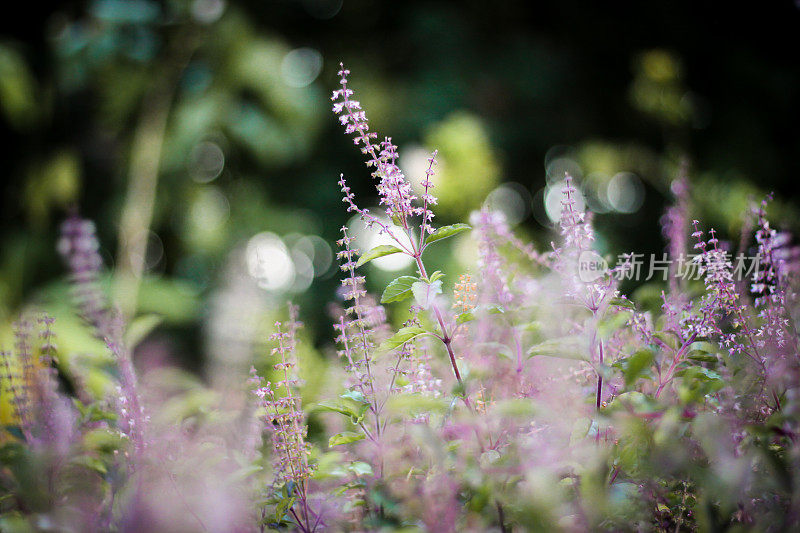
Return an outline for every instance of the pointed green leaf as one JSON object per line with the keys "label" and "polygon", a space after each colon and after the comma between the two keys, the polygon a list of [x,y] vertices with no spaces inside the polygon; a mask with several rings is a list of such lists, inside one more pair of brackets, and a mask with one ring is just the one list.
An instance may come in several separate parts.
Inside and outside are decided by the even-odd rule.
{"label": "pointed green leaf", "polygon": [[465,312],[458,315],[456,320],[457,324],[460,324],[474,320],[474,314],[470,312]]}
{"label": "pointed green leaf", "polygon": [[402,328],[390,338],[382,343],[378,349],[386,351],[398,348],[400,346],[418,336],[428,333],[426,330],[418,326],[411,326]]}
{"label": "pointed green leaf", "polygon": [[371,466],[367,463],[359,461],[354,461],[348,466],[348,470],[352,472],[357,475],[373,475],[373,471]]}
{"label": "pointed green leaf", "polygon": [[329,440],[329,447],[356,442],[364,439],[365,435],[362,433],[353,432],[349,431],[346,431],[332,436]]}
{"label": "pointed green leaf", "polygon": [[444,277],[444,275],[441,271],[437,270],[438,271],[433,272],[429,277],[430,282],[434,282]]}
{"label": "pointed green leaf", "polygon": [[360,257],[356,263],[356,267],[359,267],[377,258],[397,253],[404,252],[399,248],[392,245],[380,245],[373,248]]}
{"label": "pointed green leaf", "polygon": [[334,402],[328,401],[323,401],[316,404],[316,409],[324,411],[337,412],[353,420],[359,420],[364,414],[369,406],[369,403],[354,404],[338,401]]}
{"label": "pointed green leaf", "polygon": [[364,404],[369,404],[369,402],[364,396],[362,392],[357,390],[350,390],[341,394],[340,397],[343,398],[350,399],[359,403]]}
{"label": "pointed green leaf", "polygon": [[462,223],[458,223],[452,225],[444,226],[437,229],[431,234],[428,237],[425,242],[428,244],[441,240],[471,229],[469,225]]}
{"label": "pointed green leaf", "polygon": [[387,303],[404,300],[412,296],[412,285],[420,280],[413,276],[401,276],[390,282],[383,293],[380,303]]}

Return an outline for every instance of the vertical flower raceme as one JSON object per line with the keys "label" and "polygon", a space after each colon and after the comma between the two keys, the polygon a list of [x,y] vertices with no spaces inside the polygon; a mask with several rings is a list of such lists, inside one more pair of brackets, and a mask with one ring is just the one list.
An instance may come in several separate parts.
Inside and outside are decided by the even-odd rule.
{"label": "vertical flower raceme", "polygon": [[[34,385],[34,396],[40,412],[39,416],[43,434],[42,439],[46,442],[54,444],[60,440],[61,434],[70,429],[64,427],[64,420],[59,420],[64,413],[63,404],[67,401],[58,394],[57,371],[55,367],[56,346],[54,340],[54,334],[52,329],[55,319],[45,313],[38,320],[40,327],[39,336],[41,340],[39,368],[37,370]],[[58,431],[62,428],[66,431]]]}
{"label": "vertical flower raceme", "polygon": [[454,301],[453,306],[459,314],[471,312],[475,307],[475,303],[477,298],[477,284],[472,282],[470,274],[461,274],[459,277],[459,282],[454,285]]}
{"label": "vertical flower raceme", "polygon": [[19,369],[18,378],[18,392],[19,396],[17,400],[22,431],[32,431],[35,415],[34,411],[35,403],[34,390],[36,378],[36,369],[34,365],[31,341],[32,323],[23,315],[13,325],[16,361]]}
{"label": "vertical flower raceme", "polygon": [[432,193],[435,184],[430,180],[434,173],[433,167],[436,165],[436,157],[439,151],[434,151],[432,155],[428,158],[428,167],[425,173],[425,177],[420,181],[424,191],[422,197],[423,204],[418,213],[423,217],[420,226],[420,231],[422,238],[426,234],[432,234],[434,230],[431,224],[434,215],[430,206],[437,205],[438,199]]}
{"label": "vertical flower raceme", "polygon": [[[366,209],[359,208],[355,203],[352,192],[342,176],[339,183],[344,195],[343,201],[348,204],[348,212],[356,211],[370,228],[378,224],[380,233],[388,233],[397,243],[401,250],[413,257],[418,258],[425,246],[425,236],[433,233],[432,220],[434,215],[430,207],[437,204],[437,199],[432,192],[434,186],[431,180],[436,162],[436,151],[428,160],[428,167],[421,182],[424,191],[419,205],[419,198],[413,194],[411,183],[407,180],[397,163],[398,157],[397,148],[388,137],[377,144],[377,134],[369,130],[368,120],[359,102],[353,99],[353,91],[348,86],[349,71],[342,66],[339,72],[340,80],[340,88],[332,92],[333,110],[339,117],[340,122],[345,128],[345,133],[353,135],[353,140],[367,158],[366,165],[372,169],[372,175],[376,182],[380,205],[384,207],[387,217],[405,233],[410,241],[410,245],[397,237],[389,226],[381,221]],[[412,221],[412,217],[420,217],[419,228],[420,234],[416,239],[413,233],[415,225]]]}
{"label": "vertical flower raceme", "polygon": [[[338,333],[336,340],[340,346],[339,354],[347,362],[347,369],[353,379],[351,389],[359,391],[368,402],[374,415],[378,417],[378,404],[375,391],[375,382],[373,374],[373,354],[375,347],[372,336],[372,326],[383,321],[376,314],[382,315],[383,311],[370,304],[364,285],[364,277],[356,274],[355,269],[359,251],[351,246],[353,239],[348,233],[347,227],[341,229],[343,236],[337,242],[340,248],[336,255],[341,262],[340,267],[344,275],[341,281],[343,298],[348,304],[335,327]],[[379,421],[375,425],[379,427]]]}
{"label": "vertical flower raceme", "polygon": [[[75,433],[75,415],[71,402],[60,394],[58,388],[57,371],[54,366],[56,348],[52,326],[55,319],[44,313],[37,320],[39,325],[38,336],[41,340],[38,346],[39,354],[39,361],[34,361],[33,322],[22,316],[15,324],[15,352],[3,351],[0,355],[0,363],[3,368],[3,376],[20,430],[26,442],[35,450],[46,449],[62,457],[72,444]],[[53,474],[57,471],[54,466]]]}
{"label": "vertical flower raceme", "polygon": [[[554,246],[556,267],[562,278],[564,292],[569,297],[575,300],[592,313],[592,320],[586,322],[582,331],[589,343],[589,358],[597,367],[597,384],[595,398],[595,407],[599,411],[603,404],[604,380],[602,373],[599,369],[606,363],[608,347],[606,342],[598,333],[598,324],[609,308],[611,300],[618,295],[612,271],[585,272],[580,269],[585,262],[596,262],[600,258],[593,251],[594,233],[590,216],[579,207],[577,200],[578,191],[573,184],[571,176],[566,174],[563,186],[559,226],[562,239],[561,247]],[[623,271],[627,266],[627,262],[616,268]],[[595,437],[600,440],[600,432]]]}
{"label": "vertical flower raceme", "polygon": [[[429,159],[429,164],[422,183],[424,190],[421,206],[417,205],[419,200],[412,194],[412,188],[397,165],[397,150],[388,137],[378,145],[375,141],[377,134],[370,132],[366,116],[359,102],[352,98],[354,93],[348,86],[348,72],[342,64],[340,72],[340,88],[332,92],[333,110],[337,115],[347,134],[354,135],[354,142],[367,157],[366,165],[373,169],[372,176],[376,181],[381,205],[385,206],[389,221],[384,222],[356,204],[353,193],[342,175],[339,183],[348,212],[357,212],[370,229],[377,225],[380,233],[387,233],[397,246],[381,246],[369,251],[363,258],[371,259],[383,255],[402,252],[415,260],[421,283],[428,283],[418,293],[428,295],[423,306],[430,309],[435,316],[440,332],[436,335],[445,345],[456,379],[463,385],[452,343],[452,325],[449,329],[443,314],[431,296],[437,291],[436,280],[429,279],[427,270],[422,259],[422,254],[429,244],[468,229],[467,224],[458,224],[434,230],[431,225],[433,214],[430,208],[437,200],[431,191],[435,152]],[[342,332],[342,340],[347,340],[346,354],[351,348],[352,338],[347,338],[343,319],[338,327]],[[412,219],[419,216],[419,235],[415,235],[416,223]],[[373,394],[371,404],[376,416],[378,411]],[[366,340],[355,343],[367,348]],[[464,395],[464,402],[469,408],[469,399]],[[345,285],[353,283],[345,281]]]}
{"label": "vertical flower raceme", "polygon": [[137,379],[130,352],[123,342],[122,335],[124,328],[122,317],[113,311],[99,285],[99,279],[102,266],[94,224],[73,213],[62,225],[58,249],[69,269],[76,302],[83,316],[95,330],[95,335],[104,341],[116,360],[119,372],[119,384],[116,402],[121,431],[130,439],[134,450],[134,458],[127,468],[134,469],[136,464],[142,457],[145,447],[145,423],[147,419],[138,391]]}
{"label": "vertical flower raceme", "polygon": [[485,208],[472,214],[470,221],[475,229],[474,234],[478,241],[478,265],[481,270],[483,282],[482,283],[484,303],[503,305],[509,304],[514,298],[509,286],[506,261],[498,251],[502,239],[509,234],[508,228],[502,214],[498,212],[494,212]]}
{"label": "vertical flower raceme", "polygon": [[563,246],[568,249],[572,249],[580,251],[588,250],[594,240],[593,230],[591,225],[587,219],[586,213],[579,208],[576,200],[577,190],[574,185],[571,176],[566,174],[562,191],[563,197],[561,201],[562,208],[559,223],[563,240]]}
{"label": "vertical flower raceme", "polygon": [[756,336],[761,337],[762,345],[767,339],[781,349],[788,343],[795,346],[796,342],[791,332],[791,323],[786,310],[789,283],[785,261],[780,256],[780,237],[777,231],[771,228],[766,216],[766,209],[770,196],[762,202],[757,212],[758,222],[758,228],[756,232],[756,242],[758,246],[758,267],[753,275],[751,287],[751,291],[754,297],[754,305],[758,310],[763,322]]}
{"label": "vertical flower raceme", "polygon": [[758,266],[752,277],[751,291],[754,297],[754,304],[761,322],[754,334],[756,343],[764,357],[776,407],[780,405],[776,390],[777,383],[796,381],[798,369],[797,338],[787,306],[789,295],[789,285],[784,261],[779,256],[778,246],[780,243],[777,231],[771,228],[766,216],[766,207],[772,196],[768,196],[761,204],[757,211],[758,227],[755,236],[758,247]]}
{"label": "vertical flower raceme", "polygon": [[681,279],[675,271],[676,262],[687,253],[687,237],[689,233],[689,220],[688,216],[689,204],[689,184],[687,176],[687,162],[682,162],[678,176],[672,183],[670,188],[675,198],[674,204],[669,207],[661,218],[662,232],[668,244],[668,252],[671,259],[670,266],[670,293],[675,293],[679,291],[679,283]]}
{"label": "vertical flower raceme", "polygon": [[296,331],[301,325],[296,319],[296,308],[290,305],[290,320],[285,325],[280,322],[275,323],[276,332],[269,338],[276,343],[271,353],[279,358],[273,367],[281,378],[275,383],[264,381],[252,367],[250,382],[256,387],[252,390],[265,412],[265,422],[271,433],[274,463],[275,483],[290,486],[297,502],[291,504],[288,510],[297,522],[303,532],[316,529],[310,525],[320,522],[309,506],[307,481],[314,469],[307,459],[311,449],[306,441],[307,427],[304,422],[304,416],[301,399],[297,392],[300,381],[296,374]]}
{"label": "vertical flower raceme", "polygon": [[99,244],[96,236],[94,222],[83,219],[73,212],[62,224],[58,250],[69,270],[73,294],[83,316],[95,329],[98,337],[112,339],[119,336],[118,325],[114,318],[99,284],[99,279],[103,264],[99,251]]}
{"label": "vertical flower raceme", "polygon": [[2,364],[2,381],[5,385],[5,389],[3,392],[8,394],[13,412],[13,416],[18,422],[20,430],[26,441],[32,442],[32,413],[30,412],[27,391],[21,370],[19,367],[18,360],[12,351],[0,350],[0,364]]}
{"label": "vertical flower raceme", "polygon": [[684,277],[678,272],[678,266],[684,263],[687,252],[688,244],[687,238],[690,232],[689,205],[689,183],[687,175],[688,162],[682,161],[678,176],[671,184],[671,190],[674,196],[674,204],[669,207],[661,219],[662,233],[668,244],[667,250],[669,259],[669,291],[665,295],[663,308],[667,318],[669,327],[676,332],[680,331],[679,318],[689,304],[689,299],[686,294]]}
{"label": "vertical flower raceme", "polygon": [[[694,248],[700,251],[696,259],[700,266],[700,271],[704,278],[706,293],[701,300],[700,309],[702,317],[696,316],[687,321],[690,331],[698,337],[717,337],[720,347],[727,350],[732,355],[739,353],[746,355],[758,365],[762,374],[762,380],[765,376],[765,365],[752,329],[749,324],[746,309],[742,304],[733,279],[733,268],[727,252],[720,245],[713,228],[709,231],[710,239],[703,241],[703,233],[698,226],[700,221],[694,220],[693,225],[695,230],[692,235],[697,241]],[[726,331],[723,327],[723,323],[727,319],[733,331]]]}
{"label": "vertical flower raceme", "polygon": [[616,294],[616,289],[611,272],[582,272],[580,268],[587,258],[591,261],[600,258],[593,252],[594,232],[591,220],[591,213],[584,212],[579,206],[577,200],[578,192],[570,176],[566,174],[562,191],[561,209],[559,225],[562,241],[560,246],[553,245],[556,270],[560,272],[564,285],[564,290],[567,295],[578,300],[581,304],[594,313],[606,305],[610,298]]}
{"label": "vertical flower raceme", "polygon": [[273,384],[268,382],[255,392],[266,408],[268,425],[273,427],[273,445],[275,453],[276,476],[280,477],[286,482],[291,481],[301,483],[308,478],[312,470],[308,462],[309,448],[305,441],[307,430],[304,421],[301,399],[296,393],[299,382],[295,372],[296,364],[294,341],[294,328],[290,325],[283,331],[283,325],[277,321],[275,325],[277,331],[269,338],[278,344],[272,351],[272,355],[277,355],[280,359],[273,367],[282,378]]}

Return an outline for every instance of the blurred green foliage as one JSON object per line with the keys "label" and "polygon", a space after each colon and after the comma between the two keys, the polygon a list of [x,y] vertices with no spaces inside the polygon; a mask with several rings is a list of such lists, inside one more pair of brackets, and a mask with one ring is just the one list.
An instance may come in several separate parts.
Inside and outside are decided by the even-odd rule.
{"label": "blurred green foliage", "polygon": [[[617,8],[580,1],[506,4],[409,2],[395,3],[285,1],[266,3],[243,0],[72,0],[48,11],[28,6],[0,27],[0,127],[6,164],[0,213],[0,317],[8,324],[27,302],[55,302],[63,272],[55,253],[57,224],[71,206],[97,221],[107,264],[121,270],[120,216],[136,199],[129,190],[136,150],[152,149],[135,141],[154,117],[166,120],[163,135],[144,135],[145,142],[160,147],[152,222],[147,220],[146,281],[140,289],[138,313],[163,313],[190,366],[196,366],[203,352],[196,340],[210,298],[224,286],[223,273],[232,252],[264,230],[284,237],[295,265],[314,263],[313,284],[301,283],[258,297],[272,304],[290,295],[300,303],[315,345],[325,343],[330,331],[325,305],[335,298],[335,266],[322,258],[331,250],[295,246],[303,237],[318,236],[331,246],[346,218],[335,182],[342,170],[359,197],[373,203],[375,195],[366,172],[329,113],[329,95],[340,59],[353,70],[352,83],[378,132],[394,132],[402,156],[406,148],[438,149],[441,162],[436,180],[441,223],[461,222],[500,183],[511,180],[529,192],[519,230],[546,244],[551,238],[543,203],[547,185],[556,171],[571,170],[587,189],[605,252],[661,252],[664,243],[644,239],[654,234],[681,156],[691,159],[695,214],[736,240],[749,201],[776,189],[776,219],[797,230],[798,131],[790,117],[796,116],[798,11],[792,2],[777,2],[750,10],[685,2]],[[634,212],[621,214],[603,203],[609,184],[620,174],[633,173],[642,187],[642,203]],[[470,248],[452,242],[433,260],[452,265]],[[389,275],[375,270],[376,287]],[[560,164],[548,168],[558,152]]]}

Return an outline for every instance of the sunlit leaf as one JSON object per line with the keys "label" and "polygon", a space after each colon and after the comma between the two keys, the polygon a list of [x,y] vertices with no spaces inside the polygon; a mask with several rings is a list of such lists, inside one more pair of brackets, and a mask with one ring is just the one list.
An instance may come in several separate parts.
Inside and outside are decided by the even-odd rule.
{"label": "sunlit leaf", "polygon": [[433,272],[429,277],[430,282],[434,282],[444,277],[444,275],[441,271],[437,270],[438,271]]}
{"label": "sunlit leaf", "polygon": [[406,299],[412,296],[412,285],[420,280],[413,276],[401,276],[390,282],[384,291],[381,298],[380,303],[387,303],[405,300]]}
{"label": "sunlit leaf", "polygon": [[465,312],[459,314],[456,319],[457,324],[460,324],[468,322],[474,320],[474,314],[470,312]]}
{"label": "sunlit leaf", "polygon": [[354,432],[346,431],[333,435],[329,440],[329,447],[332,447],[340,445],[359,441],[365,438],[365,434]]}
{"label": "sunlit leaf", "polygon": [[458,223],[452,225],[444,226],[437,229],[431,234],[428,237],[425,242],[428,244],[450,237],[471,229],[469,225],[462,223]]}
{"label": "sunlit leaf", "polygon": [[356,267],[359,267],[377,258],[397,253],[401,253],[404,251],[395,246],[389,245],[380,245],[373,248],[360,257],[356,263]]}
{"label": "sunlit leaf", "polygon": [[378,349],[386,351],[398,348],[405,343],[408,342],[418,336],[430,333],[420,326],[411,326],[402,328],[390,338],[382,343]]}

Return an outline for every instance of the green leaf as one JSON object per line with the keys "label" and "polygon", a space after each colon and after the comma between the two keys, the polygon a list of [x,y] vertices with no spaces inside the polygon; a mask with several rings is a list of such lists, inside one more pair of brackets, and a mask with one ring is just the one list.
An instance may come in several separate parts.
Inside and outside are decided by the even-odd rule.
{"label": "green leaf", "polygon": [[687,359],[694,361],[706,363],[718,363],[719,361],[717,356],[704,353],[690,353],[687,357]]}
{"label": "green leaf", "polygon": [[539,356],[545,356],[578,360],[589,360],[588,348],[584,342],[579,341],[572,337],[562,337],[564,338],[551,339],[535,345],[528,350],[528,357]]}
{"label": "green leaf", "polygon": [[700,362],[713,363],[719,363],[718,349],[716,346],[706,341],[696,341],[691,344],[689,348],[688,359]]}
{"label": "green leaf", "polygon": [[434,282],[442,278],[445,275],[440,271],[438,270],[434,272],[429,276],[429,282]]}
{"label": "green leaf", "polygon": [[429,332],[418,326],[411,326],[402,328],[390,338],[385,341],[379,346],[379,350],[387,351],[397,348],[416,337],[424,334],[428,334]]}
{"label": "green leaf", "polygon": [[333,447],[339,445],[346,444],[359,441],[365,438],[365,434],[354,432],[346,431],[332,436],[329,440],[329,447]]}
{"label": "green leaf", "polygon": [[442,293],[442,280],[438,280],[430,283],[419,281],[412,284],[412,292],[418,305],[424,309],[429,308],[437,295]]}
{"label": "green leaf", "polygon": [[362,404],[369,404],[369,401],[366,399],[361,391],[354,390],[350,390],[345,392],[340,395],[341,398],[349,399],[358,402]]}
{"label": "green leaf", "polygon": [[99,458],[88,455],[80,455],[71,460],[70,465],[82,466],[90,470],[92,470],[100,474],[104,475],[108,472],[106,465]]}
{"label": "green leaf", "polygon": [[469,225],[462,223],[458,223],[456,224],[450,225],[438,228],[433,233],[429,235],[425,242],[426,245],[452,236],[471,229]]}
{"label": "green leaf", "polygon": [[677,376],[682,377],[685,379],[695,379],[704,382],[711,382],[720,387],[724,385],[724,381],[722,379],[720,374],[713,370],[697,366],[693,366],[679,371],[674,374]]}
{"label": "green leaf", "polygon": [[361,403],[356,405],[343,402],[338,402],[324,401],[317,404],[316,409],[324,411],[337,412],[348,417],[356,423],[362,418],[369,406],[369,403]]}
{"label": "green leaf", "polygon": [[373,470],[371,466],[367,463],[359,461],[355,461],[348,466],[348,470],[352,472],[357,475],[362,475],[366,476],[369,475],[373,475]]}
{"label": "green leaf", "polygon": [[419,278],[412,276],[401,276],[390,282],[384,291],[381,298],[380,303],[387,303],[405,300],[406,299],[412,296],[412,285],[420,280]]}
{"label": "green leaf", "polygon": [[658,331],[653,333],[653,337],[658,339],[671,348],[677,350],[680,343],[682,343],[682,339],[674,332],[666,331]]}
{"label": "green leaf", "polygon": [[386,403],[386,409],[388,413],[404,417],[414,416],[417,414],[427,412],[446,412],[450,403],[447,398],[434,398],[417,394],[398,394],[390,397]]}
{"label": "green leaf", "polygon": [[651,365],[654,359],[654,355],[652,351],[647,349],[638,351],[626,359],[623,364],[623,372],[626,386],[631,386]]}
{"label": "green leaf", "polygon": [[474,320],[474,314],[470,312],[465,312],[458,315],[456,320],[457,324],[460,324],[468,322]]}
{"label": "green leaf", "polygon": [[278,523],[282,522],[284,518],[289,511],[292,507],[296,500],[296,497],[285,497],[280,500],[276,505],[274,517],[274,522]]}
{"label": "green leaf", "polygon": [[629,391],[621,394],[615,398],[613,400],[604,411],[610,413],[620,411],[633,413],[639,415],[649,415],[658,412],[658,405],[653,399],[638,391]]}
{"label": "green leaf", "polygon": [[16,425],[4,425],[4,430],[14,437],[20,441],[24,441],[25,437],[23,432],[20,426]]}
{"label": "green leaf", "polygon": [[620,312],[609,313],[598,322],[597,327],[597,332],[601,339],[606,340],[611,338],[618,330],[624,327],[633,314],[631,311],[622,311]]}
{"label": "green leaf", "polygon": [[139,344],[143,340],[157,327],[164,321],[161,316],[153,314],[147,314],[136,318],[132,320],[125,333],[124,338],[125,345],[131,350]]}
{"label": "green leaf", "polygon": [[394,245],[380,245],[373,248],[360,257],[356,263],[356,267],[359,267],[377,258],[397,253],[401,253],[404,251]]}
{"label": "green leaf", "polygon": [[574,444],[583,440],[588,435],[593,423],[592,419],[586,417],[575,419],[572,425],[572,429],[569,440],[570,444]]}
{"label": "green leaf", "polygon": [[626,298],[621,298],[617,297],[610,300],[609,305],[635,310],[635,306],[634,302]]}

